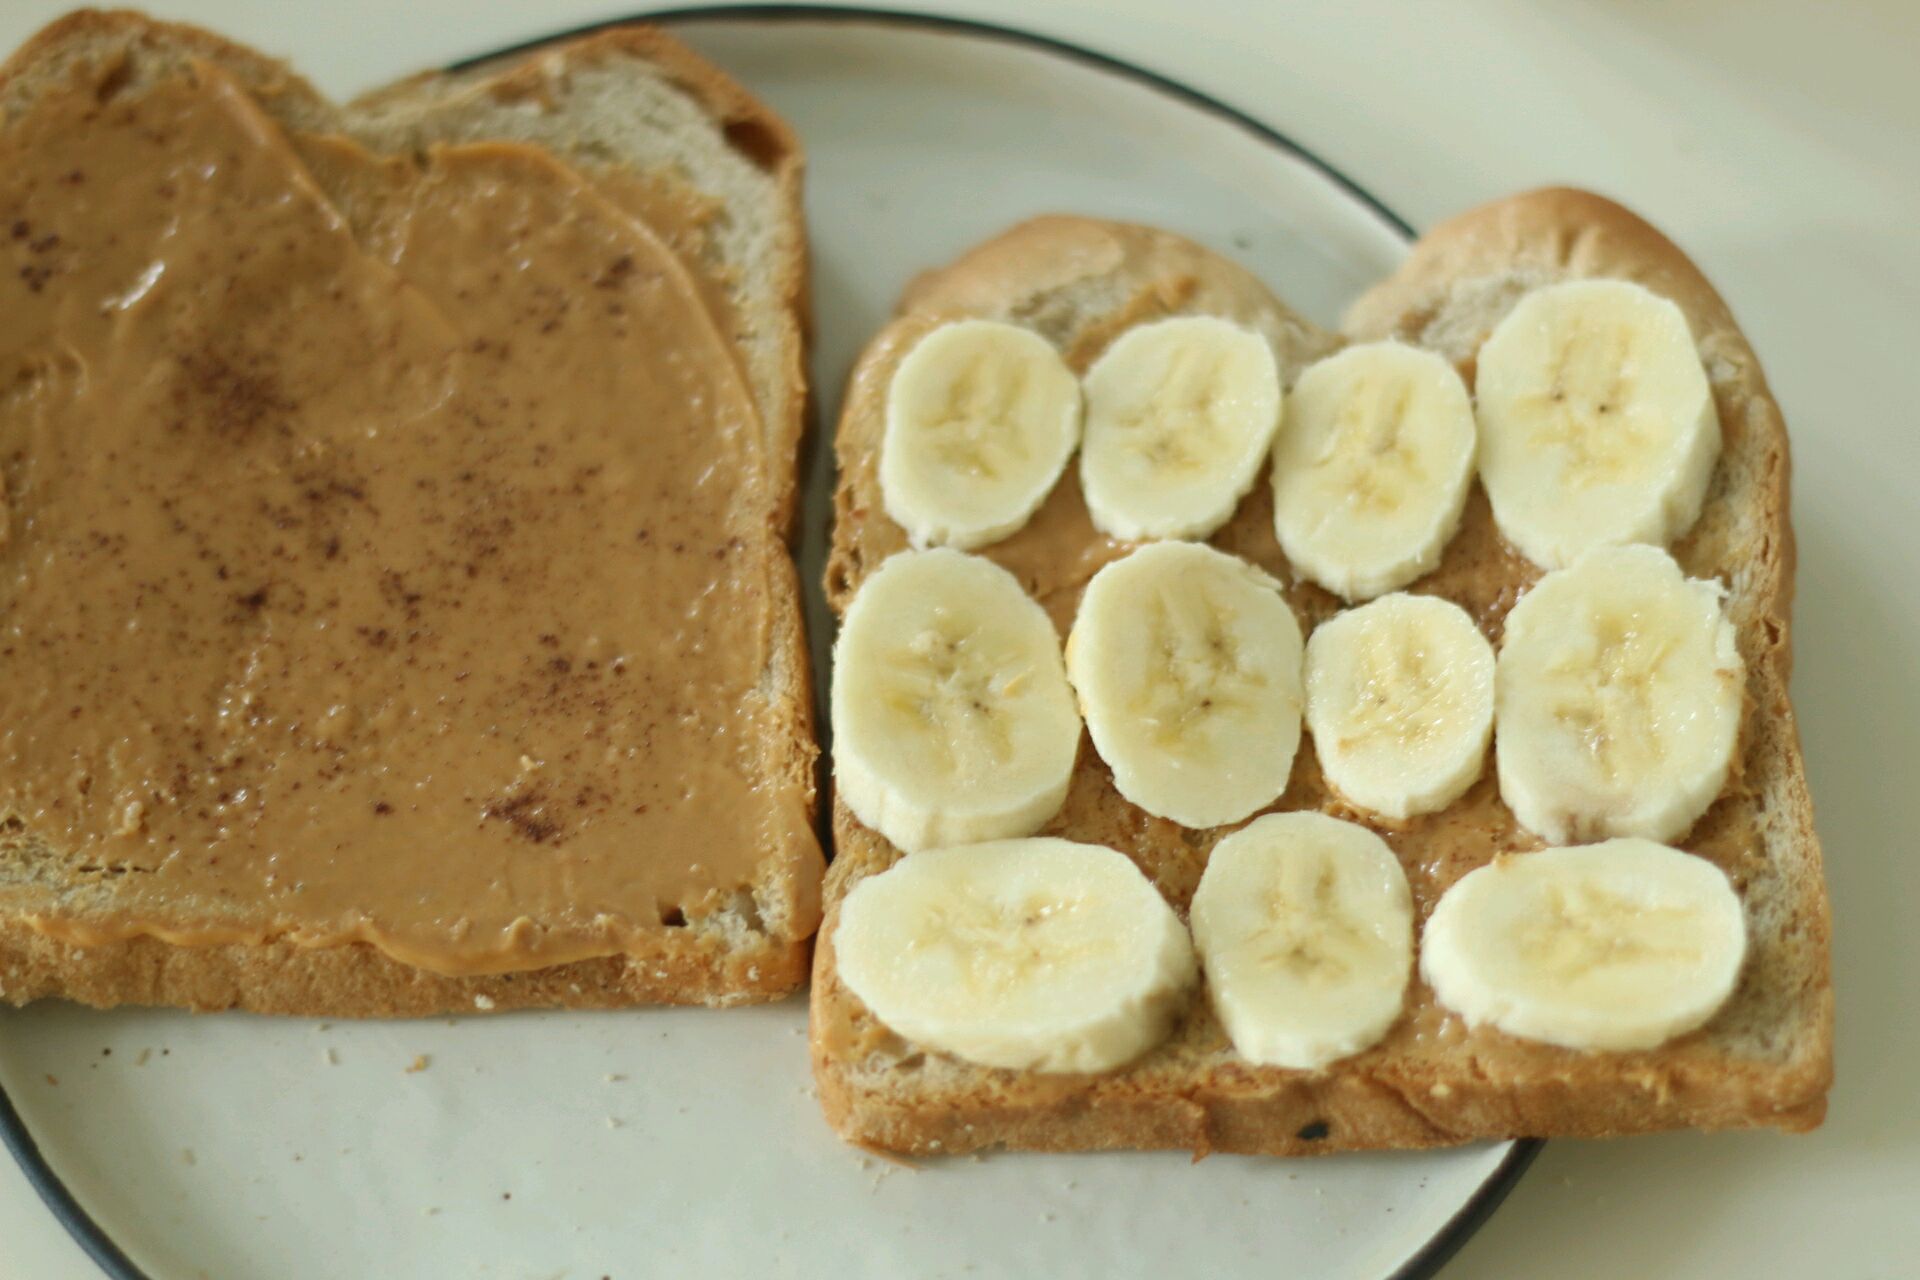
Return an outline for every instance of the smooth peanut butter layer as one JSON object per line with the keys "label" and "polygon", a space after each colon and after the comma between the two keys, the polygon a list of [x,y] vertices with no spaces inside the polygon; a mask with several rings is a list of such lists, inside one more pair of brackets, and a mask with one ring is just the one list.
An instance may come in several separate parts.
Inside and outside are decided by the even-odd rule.
{"label": "smooth peanut butter layer", "polygon": [[0,351],[0,817],[61,860],[62,905],[31,917],[39,931],[80,944],[146,935],[186,946],[283,938],[314,946],[366,941],[404,962],[449,975],[527,969],[635,949],[636,940],[750,899],[758,868],[816,860],[803,781],[773,759],[789,746],[774,726],[772,597],[761,566],[786,553],[768,520],[761,424],[737,359],[697,278],[647,224],[542,150],[508,143],[449,145],[394,159],[343,138],[285,133],[220,69],[200,63],[188,74],[122,95],[111,67],[85,70],[0,134],[0,241],[6,256]]}

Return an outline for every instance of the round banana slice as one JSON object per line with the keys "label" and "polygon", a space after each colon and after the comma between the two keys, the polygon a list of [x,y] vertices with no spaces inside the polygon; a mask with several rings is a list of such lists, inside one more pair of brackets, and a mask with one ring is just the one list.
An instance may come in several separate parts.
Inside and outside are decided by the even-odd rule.
{"label": "round banana slice", "polygon": [[1496,672],[1496,762],[1501,794],[1523,826],[1559,844],[1626,835],[1664,841],[1682,836],[1715,800],[1726,780],[1739,735],[1745,673],[1717,583],[1687,579],[1669,554],[1651,546],[1596,549],[1571,568],[1547,574],[1509,611]]}
{"label": "round banana slice", "polygon": [[1069,674],[1094,743],[1122,795],[1149,813],[1196,829],[1237,822],[1276,800],[1286,787],[1300,733],[1302,643],[1298,624],[1274,580],[1252,565],[1200,543],[1170,542],[1147,545],[1103,568],[1087,585],[1066,647]]}
{"label": "round banana slice", "polygon": [[1022,527],[1054,487],[1077,443],[1081,424],[1080,384],[1048,341],[1028,329],[993,321],[968,320],[941,325],[920,339],[899,364],[889,385],[879,475],[885,510],[919,547],[937,543],[967,550],[1002,539]]}
{"label": "round banana slice", "polygon": [[1450,602],[1431,596],[1392,594],[1333,617],[1316,629],[1307,642],[1305,664],[1306,718],[1326,780],[1347,800],[1375,813],[1399,820],[1440,809],[1459,797],[1480,775],[1492,733],[1496,660],[1491,646],[1464,610]]}
{"label": "round banana slice", "polygon": [[1215,1010],[1241,1056],[1254,1063],[1313,1070],[1377,1043],[1399,1016],[1413,965],[1413,916],[1408,882],[1397,858],[1380,837],[1363,827],[1315,812],[1266,815],[1217,843],[1192,901],[1190,921]]}
{"label": "round banana slice", "polygon": [[1031,833],[1055,814],[1065,797],[1079,745],[1080,723],[1052,623],[1011,574],[987,560],[945,548],[891,556],[864,582],[846,612],[835,648],[831,705],[835,786],[856,817],[903,850]]}
{"label": "round banana slice", "polygon": [[1402,586],[1434,568],[1459,525],[1473,475],[1476,431],[1472,403],[1455,367],[1437,355],[1395,342],[1381,342],[1350,347],[1305,369],[1289,395],[1286,422],[1275,440],[1273,477],[1276,535],[1290,562],[1307,578],[1350,601],[1370,598]]}
{"label": "round banana slice", "polygon": [[1478,352],[1475,390],[1481,435],[1480,472],[1500,531],[1527,557],[1546,568],[1565,567],[1594,547],[1641,542],[1664,546],[1686,531],[1698,516],[1722,444],[1713,394],[1687,320],[1678,305],[1636,284],[1618,280],[1582,280],[1544,287],[1525,296],[1497,326]]}
{"label": "round banana slice", "polygon": [[1742,903],[1725,875],[1707,860],[1650,841],[1625,837],[1593,845],[1506,856],[1463,877],[1442,896],[1429,918],[1421,944],[1421,972],[1442,1005],[1462,1015],[1469,1025],[1490,1024],[1509,1034],[1581,1050],[1646,1050],[1702,1025],[1721,1007],[1736,985],[1747,945]]}
{"label": "round banana slice", "polygon": [[1189,315],[1131,328],[1110,345],[1085,376],[1086,424],[1080,469],[1084,497],[1094,525],[1117,539],[1205,538],[1226,522],[1253,483],[1281,418],[1283,392],[1275,355],[1265,337],[1218,318]]}
{"label": "round banana slice", "polygon": [[1108,848],[1050,838],[1030,838],[927,850],[906,856],[889,869],[856,883],[841,905],[833,939],[838,975],[882,1023],[903,1037],[986,1066],[1047,1072],[1096,1072],[1122,1066],[1165,1038],[1198,977],[1188,932],[1159,893],[1127,857]]}

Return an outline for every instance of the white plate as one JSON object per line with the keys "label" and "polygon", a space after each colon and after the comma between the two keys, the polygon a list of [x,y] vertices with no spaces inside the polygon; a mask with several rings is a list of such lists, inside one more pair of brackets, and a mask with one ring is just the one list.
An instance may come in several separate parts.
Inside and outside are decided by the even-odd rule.
{"label": "white plate", "polygon": [[[354,1024],[42,1005],[0,1016],[0,1084],[71,1199],[67,1211],[100,1257],[116,1248],[154,1280],[193,1276],[779,1276],[1276,1274],[1370,1277],[1430,1272],[1517,1176],[1532,1148],[1490,1143],[1449,1152],[1285,1161],[1219,1156],[1194,1166],[1180,1153],[1062,1157],[1002,1155],[898,1169],[839,1145],[822,1121],[808,1081],[802,1002],[742,1011],[661,1010]],[[818,345],[813,366],[823,423],[831,423],[850,362],[910,274],[1029,214],[1068,209],[1156,223],[1186,232],[1244,261],[1304,312],[1325,322],[1404,253],[1404,229],[1354,188],[1257,126],[1164,82],[1068,50],[937,22],[742,13],[675,26],[797,125],[808,147]],[[818,590],[831,466],[824,447],[813,457],[803,555],[816,646],[827,636]]]}

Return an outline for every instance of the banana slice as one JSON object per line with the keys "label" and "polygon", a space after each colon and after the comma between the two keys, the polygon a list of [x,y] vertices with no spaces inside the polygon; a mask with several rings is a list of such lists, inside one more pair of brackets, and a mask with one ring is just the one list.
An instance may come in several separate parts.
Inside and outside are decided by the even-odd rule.
{"label": "banana slice", "polygon": [[1523,297],[1481,346],[1477,359],[1476,394],[1481,434],[1480,470],[1499,529],[1522,553],[1545,568],[1565,567],[1593,547],[1641,542],[1664,546],[1686,531],[1698,516],[1721,446],[1721,430],[1709,383],[1685,316],[1676,304],[1636,284],[1615,280],[1586,280],[1547,286]]}
{"label": "banana slice", "polygon": [[1682,836],[1711,804],[1726,781],[1739,733],[1744,670],[1716,583],[1687,579],[1671,556],[1655,547],[1629,546],[1592,551],[1574,567],[1547,574],[1513,607],[1507,618],[1496,674],[1496,763],[1501,792],[1521,824],[1556,844],[1624,835],[1664,841]]}
{"label": "banana slice", "polygon": [[945,324],[922,337],[898,366],[889,386],[879,474],[885,510],[919,547],[938,543],[968,550],[1002,539],[1022,527],[1055,485],[1078,441],[1081,422],[1080,384],[1053,347],[1033,331],[984,319]]}
{"label": "banana slice", "polygon": [[1421,945],[1421,971],[1441,1004],[1461,1014],[1470,1025],[1489,1023],[1509,1034],[1576,1049],[1630,1050],[1651,1048],[1707,1022],[1733,992],[1746,951],[1746,926],[1741,902],[1725,875],[1707,860],[1646,840],[1625,837],[1594,845],[1507,856],[1464,876],[1441,897],[1429,918]]}
{"label": "banana slice", "polygon": [[1315,812],[1266,815],[1216,844],[1191,904],[1190,921],[1215,1010],[1241,1056],[1256,1064],[1312,1069],[1361,1051],[1379,1040],[1399,1016],[1412,967],[1413,917],[1408,882],[1397,858],[1381,838],[1363,827]]}
{"label": "banana slice", "polygon": [[1067,645],[1067,669],[1095,744],[1123,797],[1150,813],[1196,829],[1237,822],[1278,798],[1286,786],[1300,735],[1302,645],[1299,627],[1273,579],[1248,563],[1201,544],[1168,541],[1143,547],[1099,570],[1085,590]]}
{"label": "banana slice", "polygon": [[1371,811],[1397,820],[1443,808],[1463,793],[1480,775],[1492,733],[1496,660],[1491,645],[1460,606],[1432,596],[1392,594],[1333,617],[1315,629],[1307,644],[1305,663],[1306,718],[1326,780],[1346,799]]}
{"label": "banana slice", "polygon": [[1114,786],[1144,811],[1189,827],[1218,827],[1245,818],[1282,796],[1300,740],[1300,628],[1274,580],[1247,562],[1199,543],[1153,543],[1103,567],[1088,583],[1068,638],[1068,673],[1096,749],[1114,773]]}
{"label": "banana slice", "polygon": [[1030,838],[928,850],[907,856],[888,870],[857,883],[842,903],[833,942],[840,976],[881,1022],[901,1036],[986,1066],[1051,1072],[1095,1072],[1121,1067],[1166,1037],[1198,977],[1188,930],[1131,860],[1109,848],[1050,838]]}
{"label": "banana slice", "polygon": [[1275,532],[1288,559],[1304,576],[1350,601],[1370,598],[1405,585],[1435,567],[1458,526],[1471,483],[1475,456],[1475,420],[1467,389],[1453,366],[1438,356],[1394,341],[1352,346],[1309,367],[1295,383],[1274,449]]}
{"label": "banana slice", "polygon": [[893,555],[864,582],[846,612],[835,648],[831,703],[835,784],[855,816],[903,850],[1031,833],[1047,822],[1064,800],[1079,744],[1080,720],[1066,680],[1058,637],[1042,608],[1024,593],[1014,576],[989,561],[946,548]]}
{"label": "banana slice", "polygon": [[1277,360],[1266,338],[1221,319],[1194,315],[1141,325],[1119,336],[1085,375],[1086,425],[1080,468],[1084,497],[1095,527],[1117,539],[1204,538],[1224,524],[1252,485],[1280,421],[1283,395]]}

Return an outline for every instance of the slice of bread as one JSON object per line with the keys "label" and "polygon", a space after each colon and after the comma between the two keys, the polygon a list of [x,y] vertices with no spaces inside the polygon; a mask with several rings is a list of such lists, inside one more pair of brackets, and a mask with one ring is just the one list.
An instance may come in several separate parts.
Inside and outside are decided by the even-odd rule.
{"label": "slice of bread", "polygon": [[800,196],[802,156],[789,127],[722,73],[658,30],[618,27],[465,71],[417,77],[343,108],[330,103],[281,63],[199,30],[126,13],[80,12],[41,31],[0,68],[0,120],[18,119],[40,96],[66,86],[78,65],[117,66],[117,92],[134,95],[203,61],[215,64],[290,132],[346,135],[375,151],[411,156],[442,142],[506,139],[542,145],[620,205],[647,220],[688,264],[745,374],[765,432],[761,455],[743,461],[765,484],[767,539],[730,570],[754,576],[771,604],[771,656],[760,681],[772,726],[757,784],[789,798],[809,829],[760,857],[751,890],[722,908],[645,934],[628,953],[485,976],[446,977],[409,966],[362,942],[309,948],[287,942],[179,947],[145,936],[82,947],[56,941],[30,926],[26,918],[54,907],[112,906],[113,880],[86,872],[86,851],[50,847],[19,814],[0,813],[0,998],[16,1003],[56,995],[98,1005],[135,1003],[337,1016],[413,1016],[446,1011],[541,1006],[592,1007],[654,1002],[726,1004],[779,998],[804,982],[810,937],[818,920],[823,859],[811,832],[815,749],[798,580],[787,544],[797,505],[797,455],[805,398],[806,262]]}
{"label": "slice of bread", "polygon": [[[1161,1147],[1280,1154],[1441,1145],[1485,1138],[1620,1134],[1688,1126],[1810,1128],[1823,1118],[1832,1044],[1826,896],[1787,686],[1792,568],[1785,430],[1752,353],[1714,291],[1676,248],[1629,212],[1586,193],[1545,190],[1470,212],[1423,237],[1401,270],[1354,305],[1344,336],[1355,341],[1392,335],[1433,347],[1471,371],[1478,342],[1524,289],[1552,279],[1594,275],[1635,278],[1679,303],[1698,336],[1725,430],[1725,451],[1699,524],[1672,549],[1690,574],[1724,580],[1750,681],[1739,770],[1713,808],[1680,844],[1728,870],[1746,903],[1752,944],[1740,988],[1708,1027],[1649,1052],[1581,1053],[1516,1039],[1447,1014],[1416,975],[1401,1019],[1377,1046],[1315,1073],[1249,1065],[1237,1056],[1203,997],[1165,1043],[1124,1069],[1103,1075],[1047,1075],[979,1067],[904,1040],[880,1024],[838,977],[832,944],[838,906],[852,886],[902,855],[836,802],[836,844],[812,986],[812,1054],[823,1105],[834,1128],[854,1143],[913,1154],[954,1153],[995,1146],[1050,1150]],[[1250,276],[1201,247],[1162,232],[1083,219],[1049,218],[1021,225],[916,282],[858,364],[836,439],[841,471],[828,596],[843,609],[866,574],[907,541],[885,514],[876,479],[885,390],[893,369],[918,336],[945,319],[983,315],[1037,328],[1081,371],[1122,328],[1169,313],[1223,314],[1270,336],[1289,384],[1305,362],[1341,341],[1292,315]],[[1130,856],[1183,915],[1219,831],[1188,831],[1145,814],[1118,796],[1107,768],[1084,741],[1066,804],[1044,833],[1111,845]],[[1539,847],[1500,803],[1490,763],[1478,784],[1446,811],[1379,829],[1405,865],[1422,921],[1447,885],[1500,851]],[[1028,529],[982,551],[1027,581],[1065,634],[1085,579],[1120,549],[1091,530],[1071,469]],[[1496,641],[1505,612],[1539,575],[1499,538],[1479,488],[1439,567],[1411,587],[1460,601]],[[1262,481],[1212,543],[1256,562],[1280,578],[1305,629],[1333,614],[1340,602],[1292,575],[1272,532],[1270,487]],[[1318,809],[1363,821],[1327,790],[1307,740],[1277,810]]]}

